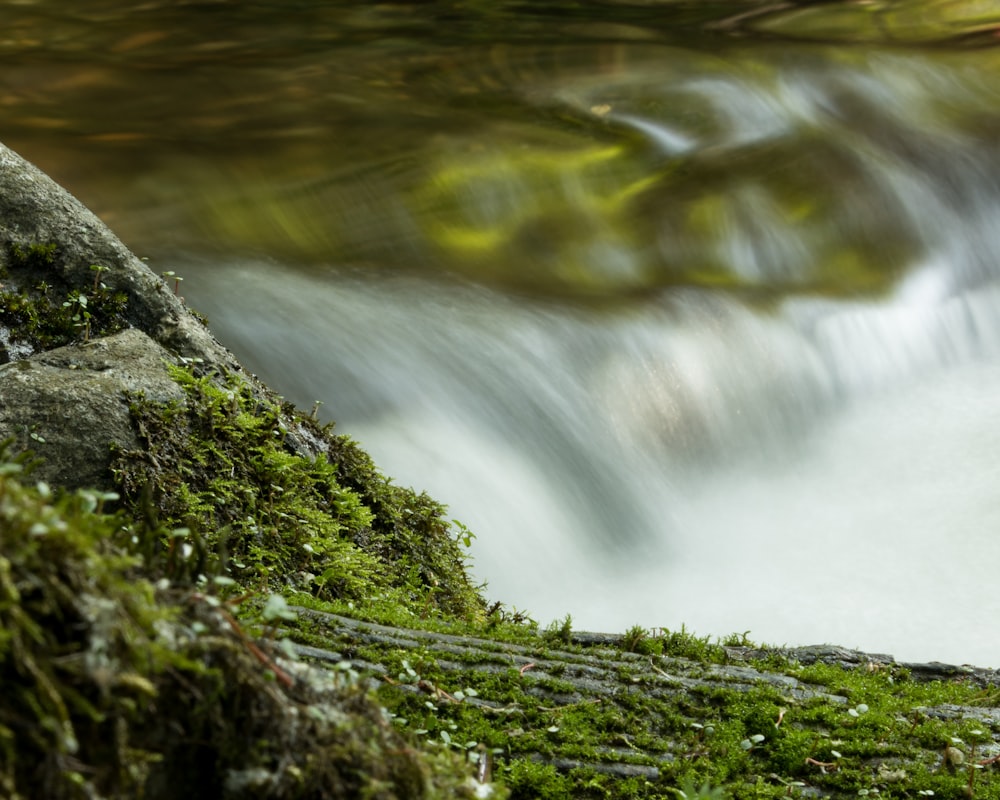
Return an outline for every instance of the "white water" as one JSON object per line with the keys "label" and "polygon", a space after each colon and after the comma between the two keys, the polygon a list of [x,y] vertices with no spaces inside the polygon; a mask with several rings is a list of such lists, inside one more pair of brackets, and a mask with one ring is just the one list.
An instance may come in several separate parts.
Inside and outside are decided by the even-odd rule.
{"label": "white water", "polygon": [[[189,78],[171,69],[123,66],[115,79],[133,87],[145,137],[125,137],[105,98],[72,81],[73,103],[98,117],[64,129],[108,133],[102,161],[62,133],[72,179],[105,189],[104,216],[160,270],[177,270],[190,303],[208,314],[218,337],[269,382],[305,408],[322,399],[324,415],[361,441],[384,471],[437,497],[476,532],[475,569],[493,597],[527,610],[543,623],[572,613],[576,628],[679,627],[714,636],[744,631],[771,644],[829,642],[894,653],[898,658],[1000,665],[1000,642],[991,629],[997,610],[1000,402],[1000,61],[995,47],[965,50],[810,46],[740,40],[669,47],[658,40],[581,42],[572,35],[516,39],[500,48],[406,37],[391,19],[380,44],[369,26],[355,47],[288,47],[295,58],[252,50],[239,62],[242,92],[221,55],[197,68],[204,95],[176,92]],[[464,285],[454,278],[559,299],[549,304]],[[58,96],[20,114],[38,120],[69,98]],[[177,255],[216,249],[234,263]],[[231,256],[254,250],[285,260],[277,263]],[[218,86],[233,88],[220,112]]]}
{"label": "white water", "polygon": [[994,579],[1000,548],[1000,291],[988,284],[953,292],[941,265],[927,266],[881,303],[790,300],[773,312],[754,312],[722,296],[690,291],[667,296],[643,309],[601,316],[514,302],[487,291],[403,280],[302,277],[271,264],[189,271],[192,304],[209,314],[214,330],[254,369],[304,408],[316,400],[400,482],[426,489],[479,535],[473,546],[476,576],[489,581],[489,595],[528,611],[543,623],[570,613],[577,628],[621,630],[636,623],[720,635],[749,630],[752,639],[780,644],[830,642],[893,654],[901,659],[1000,664],[1000,644],[991,629],[1000,607]]}

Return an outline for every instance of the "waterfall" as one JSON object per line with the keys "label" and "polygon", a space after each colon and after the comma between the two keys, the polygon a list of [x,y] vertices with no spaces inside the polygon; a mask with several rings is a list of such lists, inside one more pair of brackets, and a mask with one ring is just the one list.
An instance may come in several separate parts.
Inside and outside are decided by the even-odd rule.
{"label": "waterfall", "polygon": [[571,308],[519,301],[485,289],[446,283],[339,275],[309,276],[271,264],[189,269],[197,302],[220,334],[254,369],[303,408],[324,399],[324,411],[371,452],[379,465],[397,480],[429,491],[475,532],[474,573],[489,583],[488,594],[548,621],[570,613],[579,627],[621,630],[634,624],[687,628],[709,635],[743,631],[770,643],[832,642],[893,652],[900,658],[953,658],[988,663],[997,656],[992,639],[978,634],[998,604],[990,576],[1000,519],[1000,439],[999,292],[991,285],[955,293],[932,264],[880,301],[791,299],[778,308],[759,311],[717,293],[691,290],[667,294],[645,306],[597,317]]}

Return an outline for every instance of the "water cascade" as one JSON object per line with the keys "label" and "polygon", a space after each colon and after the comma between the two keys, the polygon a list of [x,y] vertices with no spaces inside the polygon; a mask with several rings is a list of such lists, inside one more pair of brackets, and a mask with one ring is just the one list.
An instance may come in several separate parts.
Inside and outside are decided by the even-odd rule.
{"label": "water cascade", "polygon": [[[133,46],[126,18],[91,28],[107,60],[68,83],[25,68],[0,79],[8,122],[4,138],[96,208],[155,269],[184,275],[183,294],[248,366],[304,409],[322,400],[321,414],[359,440],[397,481],[426,489],[475,532],[474,568],[490,595],[547,623],[571,613],[576,628],[681,627],[709,636],[744,632],[769,644],[832,642],[913,658],[1000,665],[1000,647],[990,628],[1000,608],[993,572],[1000,561],[1000,99],[997,48],[966,48],[993,34],[981,18],[966,29],[935,17],[963,4],[926,3],[925,15],[861,14],[862,4],[811,4],[785,16],[766,8],[722,20],[722,5],[658,16],[623,3],[619,21],[496,9],[505,25],[450,15],[454,28],[428,27],[436,5],[318,3],[299,23],[266,3],[249,5],[216,36],[230,47],[178,46],[172,10],[151,3],[165,37]],[[144,98],[125,121],[93,116],[109,93]],[[73,127],[44,123],[53,109],[79,118]],[[57,76],[76,55],[48,64]],[[812,43],[820,31],[840,45]]]}

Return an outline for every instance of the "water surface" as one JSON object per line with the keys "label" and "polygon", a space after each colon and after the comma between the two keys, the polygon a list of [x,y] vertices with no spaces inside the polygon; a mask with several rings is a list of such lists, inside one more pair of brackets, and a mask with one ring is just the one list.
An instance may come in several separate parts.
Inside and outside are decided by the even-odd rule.
{"label": "water surface", "polygon": [[472,555],[490,594],[547,621],[571,613],[577,627],[622,629],[637,623],[796,644],[830,641],[909,658],[1000,664],[991,622],[999,610],[991,572],[1000,540],[999,441],[1000,80],[992,4],[965,2],[774,5],[747,3],[403,3],[364,5],[341,3],[90,3],[82,10],[41,0],[10,7],[0,45],[0,139],[43,167],[96,210],[156,270],[183,274],[182,292],[251,368],[304,408],[323,399],[322,413],[361,441],[388,474],[433,493],[478,534]]}

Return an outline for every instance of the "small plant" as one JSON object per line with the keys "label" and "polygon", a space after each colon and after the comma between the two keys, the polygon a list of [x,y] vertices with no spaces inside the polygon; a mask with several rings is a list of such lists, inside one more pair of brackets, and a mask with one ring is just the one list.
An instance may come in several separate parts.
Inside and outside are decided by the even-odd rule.
{"label": "small plant", "polygon": [[507,609],[501,601],[495,601],[487,607],[486,611],[487,629],[490,630],[501,624],[522,625],[526,625],[533,629],[537,629],[537,622],[531,618],[527,612],[516,609],[518,608]]}
{"label": "small plant", "polygon": [[75,328],[82,331],[85,342],[89,342],[90,336],[90,330],[91,314],[88,308],[88,299],[86,295],[79,292],[72,292],[62,305],[70,314],[70,318]]}
{"label": "small plant", "polygon": [[275,624],[281,621],[288,621],[296,619],[297,615],[289,606],[286,599],[281,594],[271,594],[267,599],[261,611],[261,617],[265,622]]}
{"label": "small plant", "polygon": [[721,643],[723,646],[736,647],[754,647],[753,641],[749,639],[750,630],[747,630],[741,633],[733,633],[725,637],[724,638]]}
{"label": "small plant", "polygon": [[99,288],[107,288],[104,284],[100,283],[100,277],[102,273],[108,271],[108,267],[101,265],[91,265],[90,269],[95,272],[94,281],[92,291],[96,294],[99,290]]}
{"label": "small plant", "polygon": [[105,503],[118,501],[121,497],[115,492],[104,492],[92,489],[80,489],[77,493],[80,498],[85,513],[91,513],[99,515],[104,514],[104,507]]}
{"label": "small plant", "polygon": [[625,633],[622,643],[622,648],[627,651],[649,656],[655,656],[662,655],[664,650],[664,642],[662,638],[654,636],[647,630],[639,626],[634,626]]}
{"label": "small plant", "polygon": [[692,729],[696,731],[698,740],[702,741],[715,735],[715,728],[712,724],[704,725],[693,721],[690,726]]}
{"label": "small plant", "polygon": [[543,635],[546,640],[566,644],[571,643],[572,627],[572,617],[568,613],[561,621],[555,620],[547,627]]}
{"label": "small plant", "polygon": [[637,625],[628,629],[624,634],[621,645],[622,649],[629,652],[640,652],[639,647],[649,638],[649,630]]}
{"label": "small plant", "polygon": [[452,524],[458,529],[457,539],[466,549],[470,548],[472,543],[476,538],[475,534],[464,524],[457,520],[452,520]]}
{"label": "small plant", "polygon": [[162,277],[169,283],[172,279],[174,287],[174,292],[175,296],[179,296],[179,285],[182,280],[183,282],[183,277],[179,276],[175,271],[170,270],[161,273]]}

